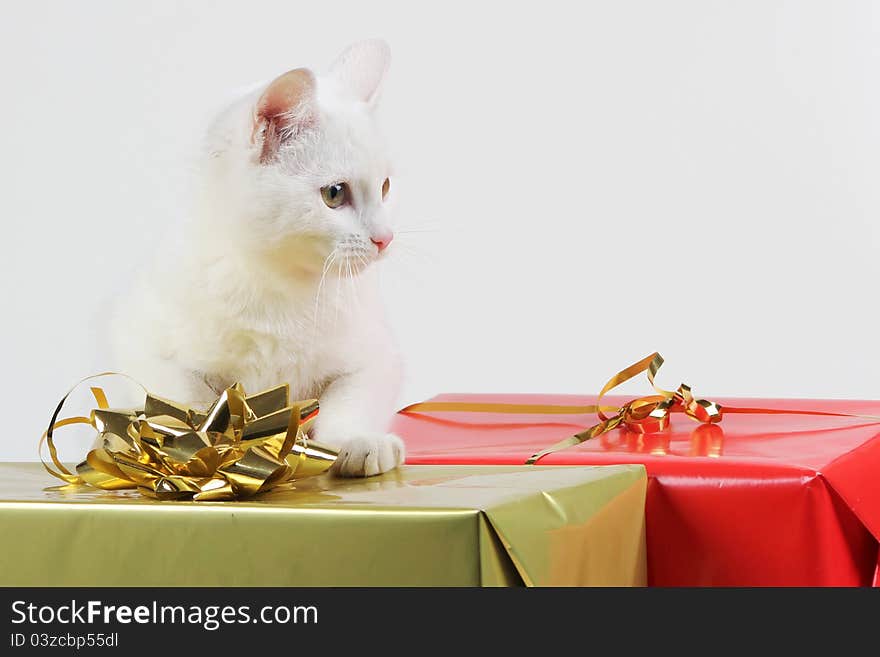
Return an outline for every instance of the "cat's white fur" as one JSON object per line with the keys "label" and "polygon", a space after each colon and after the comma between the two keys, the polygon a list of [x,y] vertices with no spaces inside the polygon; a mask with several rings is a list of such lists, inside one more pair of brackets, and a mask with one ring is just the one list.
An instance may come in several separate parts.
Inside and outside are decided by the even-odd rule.
{"label": "cat's white fur", "polygon": [[[389,240],[394,187],[383,200],[382,184],[390,175],[389,162],[371,112],[390,59],[387,45],[380,41],[354,43],[321,77],[303,69],[255,89],[225,109],[208,130],[197,214],[184,231],[183,248],[163,257],[120,306],[112,329],[119,367],[157,394],[194,403],[210,402],[223,387],[239,380],[251,393],[288,381],[294,399],[319,397],[321,408],[312,436],[341,449],[334,471],[343,476],[367,476],[387,471],[404,461],[404,445],[399,438],[387,432],[401,380],[400,360],[384,320],[373,263],[381,255],[375,241]],[[331,210],[322,199],[320,187],[346,181],[354,197],[351,204]]]}

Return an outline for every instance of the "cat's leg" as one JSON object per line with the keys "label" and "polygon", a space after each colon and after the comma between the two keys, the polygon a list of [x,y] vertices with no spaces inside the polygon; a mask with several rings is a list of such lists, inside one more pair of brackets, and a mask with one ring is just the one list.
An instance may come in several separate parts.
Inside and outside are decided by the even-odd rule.
{"label": "cat's leg", "polygon": [[339,457],[333,467],[332,472],[338,475],[351,477],[370,476],[386,472],[403,463],[405,456],[404,444],[399,437],[386,431],[393,415],[400,382],[399,370],[384,368],[376,370],[366,370],[338,377],[329,384],[320,398],[320,410],[313,432],[314,438],[340,449]]}

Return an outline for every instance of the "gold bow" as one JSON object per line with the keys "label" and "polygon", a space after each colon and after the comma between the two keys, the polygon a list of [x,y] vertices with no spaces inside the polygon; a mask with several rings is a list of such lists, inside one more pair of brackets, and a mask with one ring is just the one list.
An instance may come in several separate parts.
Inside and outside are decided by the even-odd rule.
{"label": "gold bow", "polygon": [[[289,402],[289,387],[285,384],[248,397],[239,383],[224,391],[206,413],[147,393],[143,409],[110,409],[104,391],[97,387],[90,388],[98,406],[88,417],[57,418],[72,389],[60,402],[39,444],[43,465],[50,474],[70,484],[83,484],[106,490],[137,488],[144,495],[160,499],[191,499],[195,501],[232,500],[251,496],[297,479],[322,473],[331,467],[337,456],[337,450],[307,439],[306,433],[318,413],[318,400]],[[55,429],[71,424],[89,424],[99,432],[95,446],[72,474],[59,460],[53,438]],[[55,471],[42,458],[42,447],[44,440],[48,446]],[[111,373],[86,378],[81,383]]]}

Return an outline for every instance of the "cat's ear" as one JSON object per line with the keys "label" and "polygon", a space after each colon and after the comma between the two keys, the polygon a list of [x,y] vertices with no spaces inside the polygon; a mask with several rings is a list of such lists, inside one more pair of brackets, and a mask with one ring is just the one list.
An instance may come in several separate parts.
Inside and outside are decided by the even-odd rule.
{"label": "cat's ear", "polygon": [[296,136],[303,129],[313,125],[317,119],[317,112],[314,100],[316,84],[314,75],[309,69],[299,68],[287,72],[272,81],[262,94],[255,107],[252,142],[261,146],[260,163],[268,163],[275,158],[281,145]]}
{"label": "cat's ear", "polygon": [[378,39],[371,39],[354,43],[345,50],[330,67],[330,73],[351,96],[357,100],[364,102],[371,107],[377,102],[382,82],[390,65],[391,54],[389,46],[385,41]]}

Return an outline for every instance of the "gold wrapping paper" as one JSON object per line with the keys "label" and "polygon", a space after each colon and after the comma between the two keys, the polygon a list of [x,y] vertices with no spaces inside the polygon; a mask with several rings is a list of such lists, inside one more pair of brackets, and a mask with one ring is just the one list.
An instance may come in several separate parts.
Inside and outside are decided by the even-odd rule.
{"label": "gold wrapping paper", "polygon": [[[320,474],[331,467],[337,456],[336,450],[307,439],[306,433],[318,413],[317,399],[290,403],[287,384],[248,396],[239,383],[223,391],[206,413],[146,392],[143,409],[110,409],[103,388],[90,388],[98,407],[87,417],[57,419],[67,399],[76,386],[59,403],[40,442],[40,452],[45,441],[56,470],[43,461],[45,470],[70,485],[86,485],[105,490],[138,489],[142,494],[161,500],[191,499],[197,501],[240,499],[270,490],[299,478]],[[54,440],[55,429],[72,424],[90,424],[98,433],[96,445],[76,467],[75,475],[58,458]],[[85,379],[79,383],[111,374],[106,373]]]}
{"label": "gold wrapping paper", "polygon": [[295,481],[292,489],[280,488],[231,504],[208,501],[168,504],[128,491],[105,491],[93,488],[62,486],[46,489],[47,479],[39,464],[0,464],[0,586],[534,586],[645,585],[646,579],[644,503],[647,479],[642,465],[591,467],[551,466],[405,466],[384,475],[366,479],[340,479],[325,475]]}

